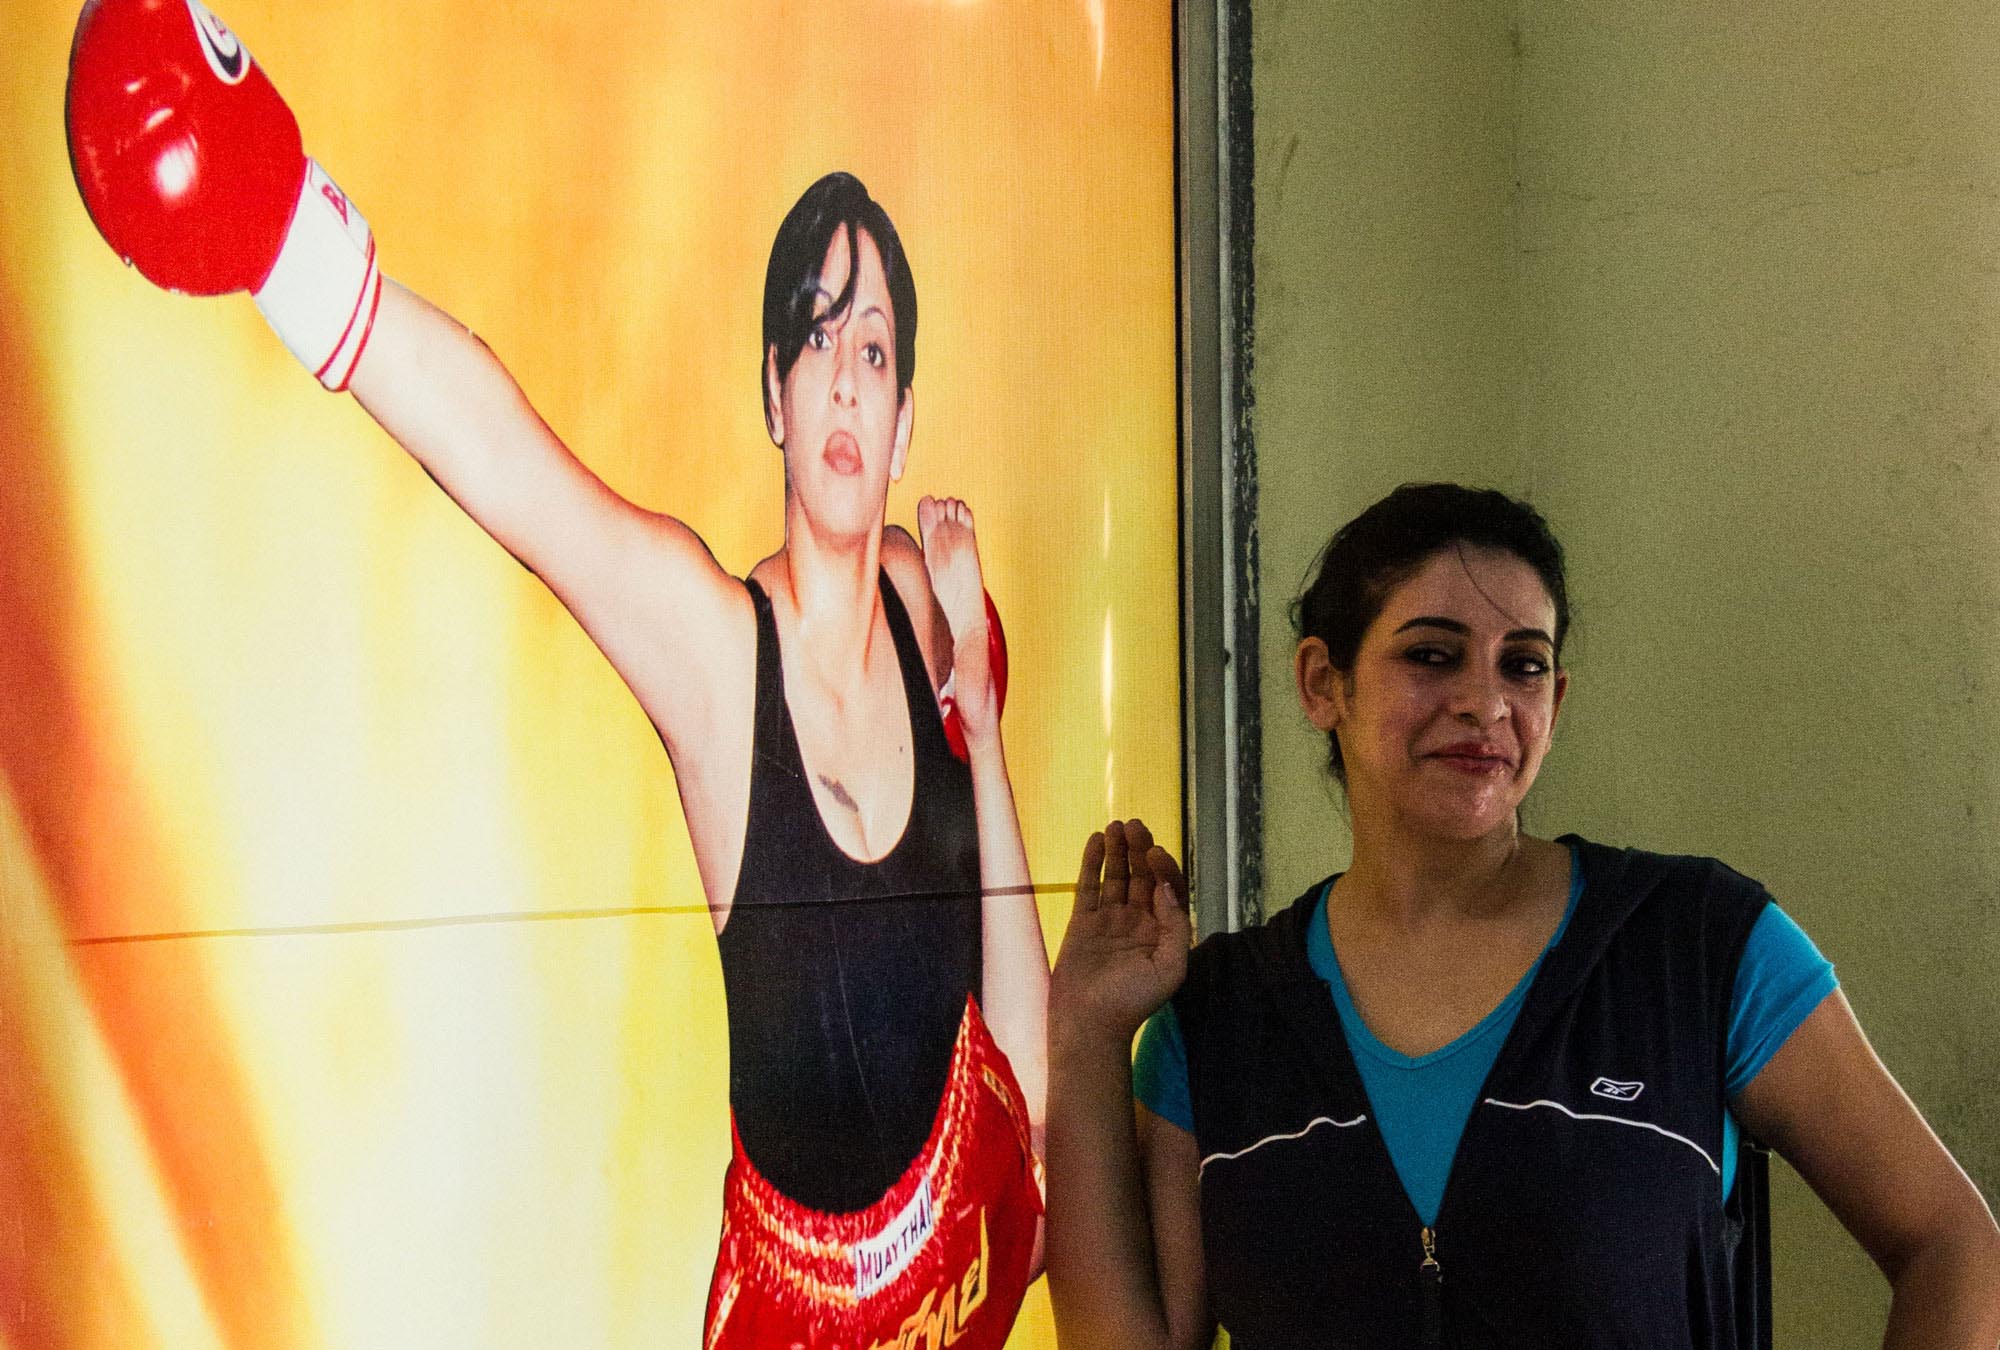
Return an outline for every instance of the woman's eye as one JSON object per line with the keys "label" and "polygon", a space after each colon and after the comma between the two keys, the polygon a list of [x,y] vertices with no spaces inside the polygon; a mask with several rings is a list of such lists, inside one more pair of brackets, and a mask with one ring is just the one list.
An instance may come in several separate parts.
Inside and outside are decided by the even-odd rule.
{"label": "woman's eye", "polygon": [[1453,653],[1441,648],[1429,646],[1420,646],[1407,650],[1404,658],[1417,664],[1432,666],[1442,666],[1450,663],[1454,658]]}
{"label": "woman's eye", "polygon": [[1519,655],[1509,659],[1505,664],[1508,673],[1523,678],[1533,678],[1547,674],[1550,669],[1549,663],[1539,655]]}
{"label": "woman's eye", "polygon": [[887,362],[886,354],[881,344],[870,342],[864,349],[864,357],[871,366],[878,368],[884,367]]}
{"label": "woman's eye", "polygon": [[825,350],[830,344],[830,338],[823,324],[816,324],[809,331],[807,338],[807,344],[815,350]]}

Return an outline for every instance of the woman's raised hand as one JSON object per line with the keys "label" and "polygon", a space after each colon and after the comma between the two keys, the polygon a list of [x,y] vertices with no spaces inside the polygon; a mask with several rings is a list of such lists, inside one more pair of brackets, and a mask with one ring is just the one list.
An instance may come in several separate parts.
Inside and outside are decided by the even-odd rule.
{"label": "woman's raised hand", "polygon": [[1127,1038],[1176,991],[1185,975],[1192,933],[1186,880],[1174,858],[1154,841],[1143,821],[1113,822],[1086,842],[1072,914],[1051,977],[1051,1019],[1072,1029],[1116,1033]]}

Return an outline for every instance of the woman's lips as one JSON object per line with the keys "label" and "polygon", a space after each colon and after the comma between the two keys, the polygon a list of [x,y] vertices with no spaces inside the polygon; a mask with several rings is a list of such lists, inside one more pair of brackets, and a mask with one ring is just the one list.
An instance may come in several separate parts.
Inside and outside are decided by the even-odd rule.
{"label": "woman's lips", "polygon": [[1493,748],[1474,745],[1454,745],[1428,755],[1450,769],[1472,775],[1489,775],[1511,770],[1512,760]]}
{"label": "woman's lips", "polygon": [[823,452],[823,460],[834,473],[846,476],[859,475],[862,469],[862,461],[856,440],[850,433],[843,430],[834,432],[829,438]]}

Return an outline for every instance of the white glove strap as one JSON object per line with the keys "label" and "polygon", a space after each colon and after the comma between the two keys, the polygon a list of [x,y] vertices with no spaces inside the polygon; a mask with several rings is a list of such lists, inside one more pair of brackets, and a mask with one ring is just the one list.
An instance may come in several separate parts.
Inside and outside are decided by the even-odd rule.
{"label": "white glove strap", "polygon": [[330,390],[343,390],[367,342],[379,300],[381,281],[372,236],[365,219],[316,161],[308,159],[293,217],[277,259],[255,296],[257,306],[291,352]]}

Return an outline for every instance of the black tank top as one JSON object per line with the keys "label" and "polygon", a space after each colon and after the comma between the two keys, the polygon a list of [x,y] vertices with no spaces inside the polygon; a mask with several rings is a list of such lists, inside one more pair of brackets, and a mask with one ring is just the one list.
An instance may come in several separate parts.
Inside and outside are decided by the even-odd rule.
{"label": "black tank top", "polygon": [[854,861],[827,834],[811,792],[785,694],[780,650],[770,599],[754,581],[746,581],[757,619],[757,661],[751,781],[743,857],[730,915],[718,940],[730,1023],[730,1100],[742,1146],[756,1168],[788,1198],[827,1213],[852,1212],[874,1203],[904,1171],[926,1141],[941,1097],[967,995],[980,990],[981,966],[978,846],[970,773],[946,743],[932,687],[906,611],[885,574],[880,595],[901,671],[915,761],[912,800],[905,832],[887,855],[872,864]]}

